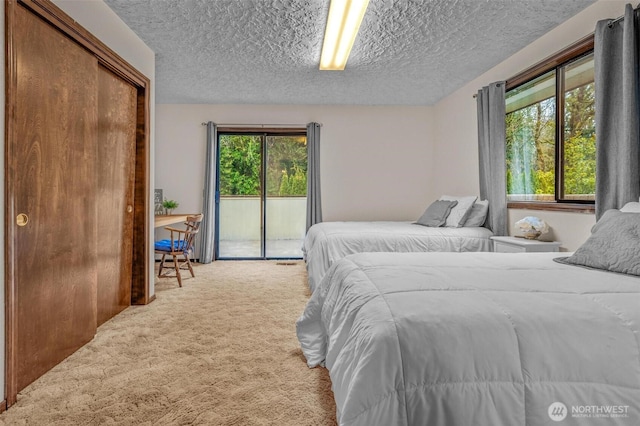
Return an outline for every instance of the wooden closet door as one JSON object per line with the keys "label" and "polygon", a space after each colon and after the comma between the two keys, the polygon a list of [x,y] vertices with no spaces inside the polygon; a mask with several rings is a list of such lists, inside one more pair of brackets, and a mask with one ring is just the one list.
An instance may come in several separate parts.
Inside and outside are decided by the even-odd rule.
{"label": "wooden closet door", "polygon": [[97,78],[98,74],[97,59],[75,43],[21,6],[16,6],[15,33],[13,37],[17,70],[15,119],[17,136],[9,148],[8,168],[14,187],[13,212],[28,216],[27,224],[19,227],[16,217],[7,217],[13,227],[13,249],[16,254],[14,270],[16,306],[17,390],[20,390],[93,338],[96,330],[96,300],[97,264],[96,256],[97,216],[95,191],[96,181]]}
{"label": "wooden closet door", "polygon": [[97,318],[99,326],[129,306],[131,302],[131,296],[134,202],[136,129],[137,91],[134,87],[104,68],[99,67],[98,82],[98,163],[97,167],[98,185],[98,271]]}

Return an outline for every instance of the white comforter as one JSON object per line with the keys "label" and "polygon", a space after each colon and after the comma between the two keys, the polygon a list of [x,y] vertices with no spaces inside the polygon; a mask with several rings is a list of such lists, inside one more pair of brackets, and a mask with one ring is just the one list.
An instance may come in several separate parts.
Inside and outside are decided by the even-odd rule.
{"label": "white comforter", "polygon": [[[565,265],[551,261],[559,253],[513,254],[487,253],[364,253],[350,256],[335,263],[313,294],[297,324],[297,334],[310,368],[325,363],[330,372],[340,425],[516,426],[521,425],[640,425],[640,278]],[[565,419],[558,423],[551,420],[554,408],[557,421],[562,412],[554,402],[566,405]]]}
{"label": "white comforter", "polygon": [[307,266],[309,286],[312,292],[332,264],[336,261],[350,254],[369,252],[430,252],[437,251],[446,252],[491,251],[492,247],[490,239],[492,232],[486,228],[476,227],[449,228],[443,227],[426,227],[407,222],[380,222],[325,222],[314,225],[308,231],[303,244],[303,251]]}

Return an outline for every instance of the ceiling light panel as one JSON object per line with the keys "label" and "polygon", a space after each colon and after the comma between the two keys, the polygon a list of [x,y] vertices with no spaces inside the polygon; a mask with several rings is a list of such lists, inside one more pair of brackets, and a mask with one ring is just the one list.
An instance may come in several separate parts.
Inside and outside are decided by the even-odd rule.
{"label": "ceiling light panel", "polygon": [[331,0],[325,33],[320,63],[320,70],[344,70],[347,61],[369,2],[369,0]]}

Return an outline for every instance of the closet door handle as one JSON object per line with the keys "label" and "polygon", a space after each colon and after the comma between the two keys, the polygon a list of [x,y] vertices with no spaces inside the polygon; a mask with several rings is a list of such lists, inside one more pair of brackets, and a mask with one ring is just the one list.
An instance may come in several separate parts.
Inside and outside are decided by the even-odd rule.
{"label": "closet door handle", "polygon": [[26,214],[22,213],[21,213],[16,216],[16,224],[21,227],[23,227],[27,225],[29,221],[29,218]]}

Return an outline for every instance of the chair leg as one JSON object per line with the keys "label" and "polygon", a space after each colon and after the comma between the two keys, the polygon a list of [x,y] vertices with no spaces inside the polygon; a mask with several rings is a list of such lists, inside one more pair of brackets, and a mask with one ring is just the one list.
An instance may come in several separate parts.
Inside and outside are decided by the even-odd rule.
{"label": "chair leg", "polygon": [[190,260],[189,256],[185,256],[185,262],[190,272],[192,277],[196,277],[195,276]]}
{"label": "chair leg", "polygon": [[176,255],[173,255],[173,259],[175,271],[176,271],[176,275],[179,285],[179,287],[182,287],[181,277],[180,273],[180,269],[177,257]]}
{"label": "chair leg", "polygon": [[165,260],[166,254],[163,254],[161,260],[159,268],[158,277],[162,277],[162,271],[164,266],[164,262]]}

